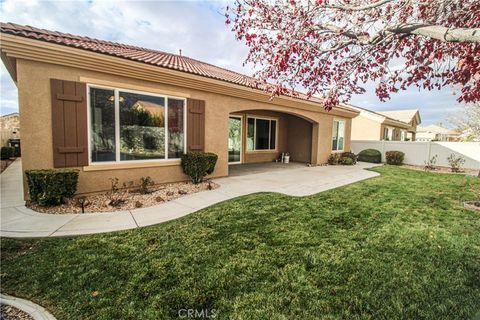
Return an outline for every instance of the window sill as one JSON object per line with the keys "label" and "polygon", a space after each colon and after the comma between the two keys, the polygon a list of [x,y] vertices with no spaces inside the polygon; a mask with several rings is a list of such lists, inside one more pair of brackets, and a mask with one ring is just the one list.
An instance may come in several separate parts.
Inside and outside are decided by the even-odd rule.
{"label": "window sill", "polygon": [[87,172],[94,171],[115,170],[140,168],[157,167],[178,166],[182,163],[180,159],[174,159],[176,160],[152,161],[146,161],[126,163],[121,163],[99,164],[94,164],[87,166],[83,166],[83,171]]}
{"label": "window sill", "polygon": [[247,154],[264,153],[278,153],[278,151],[276,150],[249,150],[251,151],[246,151]]}

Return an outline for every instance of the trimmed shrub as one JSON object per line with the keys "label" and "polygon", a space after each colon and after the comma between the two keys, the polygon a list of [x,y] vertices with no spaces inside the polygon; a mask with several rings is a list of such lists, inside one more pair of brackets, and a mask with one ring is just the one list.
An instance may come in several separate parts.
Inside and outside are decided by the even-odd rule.
{"label": "trimmed shrub", "polygon": [[207,168],[207,173],[208,175],[212,174],[215,168],[216,162],[217,164],[218,157],[216,154],[212,153],[205,153],[206,158],[209,165],[208,170]]}
{"label": "trimmed shrub", "polygon": [[181,159],[181,163],[184,173],[188,175],[191,179],[194,184],[197,184],[201,182],[205,176],[214,170],[217,159],[217,155],[212,153],[196,152],[189,152],[182,155]]}
{"label": "trimmed shrub", "polygon": [[27,170],[26,174],[28,185],[29,193],[31,201],[35,202],[42,206],[58,205],[64,202],[64,198],[68,198],[73,196],[77,190],[77,186],[79,173],[79,169],[45,169],[43,170]]}
{"label": "trimmed shrub", "polygon": [[354,162],[352,158],[348,157],[342,157],[342,164],[345,165],[354,165]]}
{"label": "trimmed shrub", "polygon": [[343,160],[343,158],[350,158],[352,162],[352,163],[348,165],[356,164],[357,160],[357,155],[356,155],[352,152],[345,152],[343,153],[342,154],[342,163],[345,164]]}
{"label": "trimmed shrub", "polygon": [[1,147],[0,150],[0,156],[1,160],[7,160],[13,157],[15,152],[15,148],[11,147]]}
{"label": "trimmed shrub", "polygon": [[405,154],[403,152],[399,151],[387,151],[386,154],[386,160],[387,164],[396,165],[401,165],[403,162]]}
{"label": "trimmed shrub", "polygon": [[354,165],[356,162],[357,157],[354,153],[350,152],[345,152],[343,153],[332,153],[329,157],[327,161],[329,165],[341,165],[339,164],[346,165]]}
{"label": "trimmed shrub", "polygon": [[381,163],[381,152],[375,149],[364,149],[366,150],[362,150],[358,155],[358,161],[360,161],[372,163]]}
{"label": "trimmed shrub", "polygon": [[327,161],[329,165],[337,165],[341,163],[342,162],[342,158],[340,153],[332,153],[329,157]]}

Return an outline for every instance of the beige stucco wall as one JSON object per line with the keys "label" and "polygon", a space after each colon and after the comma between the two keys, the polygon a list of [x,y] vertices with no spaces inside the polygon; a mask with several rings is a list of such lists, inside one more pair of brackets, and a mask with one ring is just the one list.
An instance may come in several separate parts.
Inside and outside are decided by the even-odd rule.
{"label": "beige stucco wall", "polygon": [[[92,83],[100,85],[109,85],[127,89],[206,100],[206,110],[205,121],[206,129],[205,138],[206,151],[217,153],[219,158],[213,177],[228,176],[228,117],[230,113],[252,110],[264,110],[296,115],[308,119],[313,123],[311,139],[312,163],[317,164],[325,163],[331,151],[332,128],[334,115],[313,110],[305,110],[284,106],[276,105],[272,102],[260,102],[176,86],[82,69],[17,59],[17,65],[19,104],[22,127],[22,159],[23,169],[53,168],[50,83],[51,78]],[[149,176],[158,183],[186,180],[187,178],[182,172],[177,159],[138,167],[112,166],[98,170],[99,166],[91,166],[81,168],[78,190],[79,193],[106,191],[110,185],[109,178],[117,177],[122,182],[132,180],[136,182],[143,176]],[[350,146],[349,132],[351,127],[351,120],[346,118],[345,150],[349,150]],[[253,156],[248,160],[257,161],[271,161],[273,155]],[[288,142],[284,132],[279,134],[282,141]]]}
{"label": "beige stucco wall", "polygon": [[359,115],[352,119],[351,138],[353,140],[375,140],[377,141],[381,139],[381,133],[383,132],[381,128],[381,123],[371,119],[365,117],[361,115]]}

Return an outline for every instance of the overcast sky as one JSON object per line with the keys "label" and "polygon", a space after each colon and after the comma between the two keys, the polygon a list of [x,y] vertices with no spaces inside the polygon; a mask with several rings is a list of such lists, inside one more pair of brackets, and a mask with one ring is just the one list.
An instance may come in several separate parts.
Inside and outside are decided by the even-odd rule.
{"label": "overcast sky", "polygon": [[[1,5],[0,14],[2,22],[13,22],[53,30],[82,35],[176,53],[181,49],[184,55],[219,66],[246,74],[251,74],[251,68],[241,66],[247,52],[245,45],[236,41],[233,33],[224,24],[223,11],[227,1],[170,1],[117,1],[113,2],[103,1],[40,1],[0,0]],[[422,125],[445,122],[445,115],[458,105],[454,96],[448,88],[438,91],[419,91],[413,88],[395,95],[386,103],[381,103],[375,95],[373,85],[368,85],[366,94],[356,96],[351,102],[356,105],[378,111],[419,108],[422,119]],[[1,114],[7,114],[18,110],[16,87],[2,63],[1,72]]]}

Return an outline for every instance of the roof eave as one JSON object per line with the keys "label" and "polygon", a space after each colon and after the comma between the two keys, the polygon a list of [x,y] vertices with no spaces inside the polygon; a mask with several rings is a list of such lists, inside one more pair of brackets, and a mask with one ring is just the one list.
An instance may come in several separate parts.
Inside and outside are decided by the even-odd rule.
{"label": "roof eave", "polygon": [[[0,45],[0,51],[10,57],[42,62],[97,71],[105,73],[122,74],[130,77],[171,84],[209,92],[213,92],[245,98],[260,101],[269,102],[269,94],[262,90],[236,84],[225,81],[193,74],[186,72],[148,64],[124,58],[64,45],[3,33]],[[320,103],[286,96],[274,97],[277,102],[275,104],[295,106],[302,105],[305,110],[327,113]],[[358,115],[357,111],[339,105],[329,112],[334,115],[352,118]],[[213,91],[213,87],[219,90]]]}

